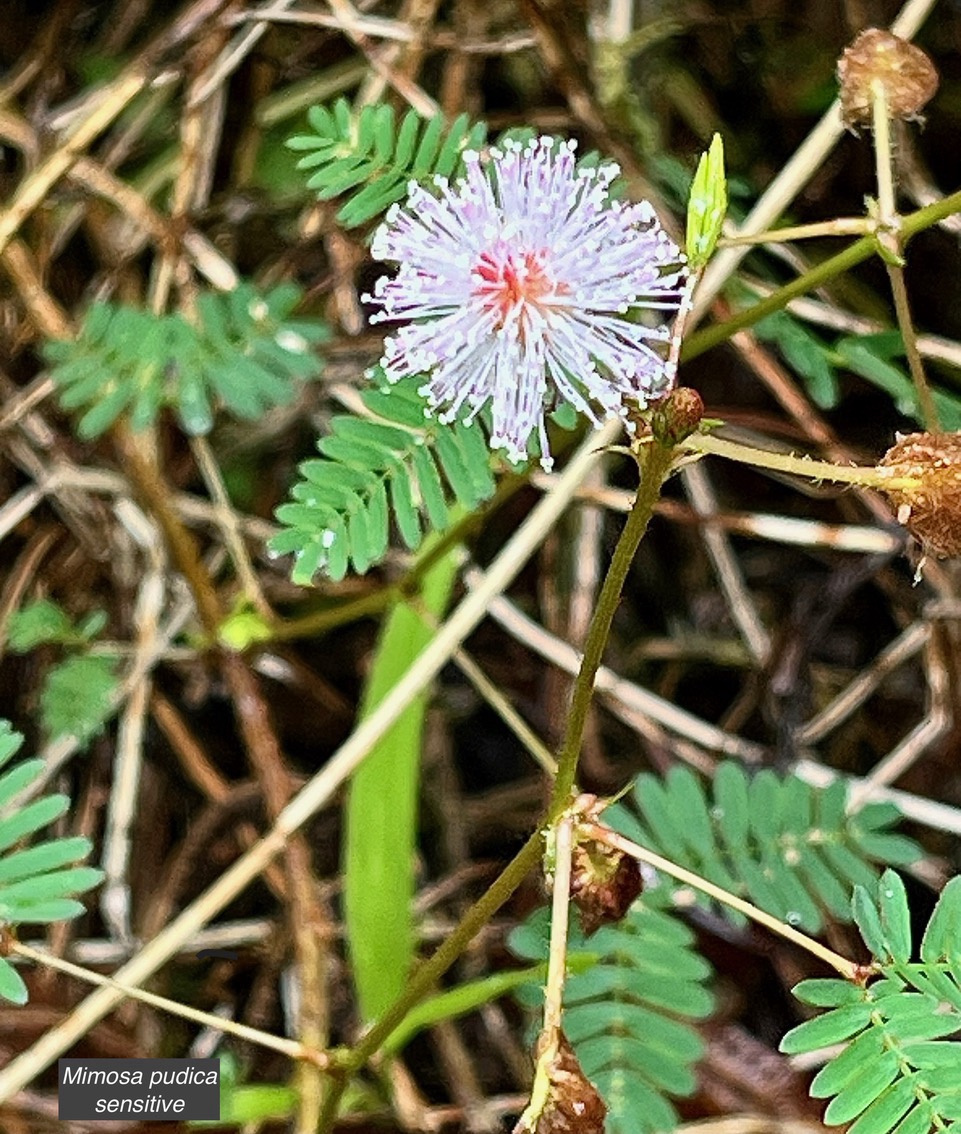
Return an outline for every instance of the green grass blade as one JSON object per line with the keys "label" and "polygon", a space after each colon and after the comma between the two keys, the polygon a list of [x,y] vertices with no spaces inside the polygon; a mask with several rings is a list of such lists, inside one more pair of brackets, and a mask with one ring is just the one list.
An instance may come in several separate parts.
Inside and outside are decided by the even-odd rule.
{"label": "green grass blade", "polygon": [[[424,694],[415,699],[370,753],[351,780],[345,823],[344,854],[344,898],[347,939],[362,1018],[369,1021],[382,1013],[403,989],[414,955],[414,931],[411,908],[414,888],[413,868],[417,833],[417,803],[422,735],[428,698]],[[433,632],[412,609],[400,603],[392,609],[384,623],[361,709],[361,719],[369,715],[391,690],[433,636]],[[424,576],[422,598],[427,609],[438,616],[445,610],[457,570],[456,552],[449,552]]]}

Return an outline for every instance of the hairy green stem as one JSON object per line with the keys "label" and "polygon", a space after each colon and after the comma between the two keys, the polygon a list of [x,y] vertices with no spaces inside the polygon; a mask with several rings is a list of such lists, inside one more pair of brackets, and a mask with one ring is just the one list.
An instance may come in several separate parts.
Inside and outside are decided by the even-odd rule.
{"label": "hairy green stem", "polygon": [[795,475],[810,480],[826,481],[887,490],[910,489],[917,488],[921,482],[917,477],[897,476],[895,468],[883,466],[851,466],[839,465],[789,453],[779,453],[740,444],[708,433],[692,435],[680,444],[688,452],[718,456],[754,467]]}
{"label": "hairy green stem", "polygon": [[[754,325],[767,316],[785,308],[790,301],[826,284],[839,275],[871,257],[877,251],[877,237],[872,235],[857,240],[844,250],[808,271],[748,309],[719,324],[708,327],[689,336],[681,352],[681,361],[687,361],[728,340],[738,331]],[[901,218],[900,233],[905,242],[914,235],[933,226],[961,210],[961,190]]]}
{"label": "hairy green stem", "polygon": [[895,228],[898,220],[896,212],[890,121],[884,80],[875,77],[871,83],[873,136],[875,156],[876,179],[878,186],[878,204],[881,224],[888,228]]}
{"label": "hairy green stem", "polygon": [[589,628],[580,667],[575,682],[548,813],[548,823],[555,823],[570,802],[582,740],[596,676],[628,571],[660,495],[661,487],[669,471],[675,448],[654,440],[643,447],[639,457],[641,479],[635,500],[615,549],[610,566],[598,597],[596,609]]}
{"label": "hairy green stem", "polygon": [[918,345],[918,337],[911,315],[903,268],[898,265],[887,264],[887,269],[898,323],[905,349],[905,354],[916,390],[924,424],[929,431],[939,432],[941,428],[940,418],[931,388],[926,374]]}
{"label": "hairy green stem", "polygon": [[835,255],[805,272],[790,283],[778,289],[749,308],[720,323],[709,326],[690,335],[681,351],[681,361],[688,361],[725,342],[738,332],[754,325],[766,317],[784,309],[793,300],[827,284],[833,279],[870,258],[876,252],[876,241],[873,235],[863,237]]}
{"label": "hairy green stem", "polygon": [[529,1104],[517,1125],[517,1129],[537,1130],[540,1118],[549,1102],[552,1075],[561,1045],[563,1012],[563,994],[567,972],[567,954],[569,926],[574,820],[572,813],[568,810],[558,819],[554,844],[554,869],[548,970],[544,998],[543,1025],[536,1045],[537,1057]]}
{"label": "hairy green stem", "polygon": [[696,889],[804,949],[810,954],[831,966],[844,978],[853,981],[857,979],[860,970],[858,965],[785,922],[725,889],[622,836],[603,824],[588,824],[586,834]]}
{"label": "hairy green stem", "polygon": [[913,323],[905,280],[900,233],[900,221],[896,209],[892,142],[890,128],[891,122],[884,80],[877,78],[871,82],[873,133],[878,194],[878,208],[880,227],[877,235],[882,254],[886,247],[890,254],[884,258],[894,301],[897,323],[900,330],[910,371],[917,393],[923,419],[927,428],[935,432],[940,429],[939,416],[917,344],[917,333]]}
{"label": "hairy green stem", "polygon": [[817,237],[834,236],[861,236],[872,232],[872,222],[868,217],[843,217],[828,221],[770,229],[756,233],[739,234],[731,237],[722,237],[719,247],[731,247],[743,245],[776,244]]}
{"label": "hairy green stem", "polygon": [[563,1008],[563,993],[566,975],[572,865],[574,818],[568,810],[557,822],[555,841],[549,961],[545,995],[543,1031],[548,1043],[556,1049],[557,1036],[561,1028]]}

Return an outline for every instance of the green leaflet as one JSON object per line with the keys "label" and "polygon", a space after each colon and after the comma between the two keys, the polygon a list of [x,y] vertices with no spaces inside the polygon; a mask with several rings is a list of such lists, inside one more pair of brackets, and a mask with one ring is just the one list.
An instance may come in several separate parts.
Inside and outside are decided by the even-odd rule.
{"label": "green leaflet", "polygon": [[[45,767],[44,761],[35,759],[11,765],[0,778],[0,904],[0,927],[24,924],[42,924],[74,917],[84,910],[75,897],[98,885],[103,875],[99,870],[74,864],[88,855],[91,849],[90,841],[81,837],[55,839],[5,853],[12,847],[57,819],[69,807],[69,799],[62,795],[43,796],[17,807],[15,797],[38,779]],[[10,962],[0,957],[0,998],[19,1004],[27,1002],[27,988]],[[21,746],[23,737],[11,731],[9,721],[0,720],[0,767],[8,764]]]}
{"label": "green leaflet", "polygon": [[[69,798],[64,795],[56,794],[37,799],[3,816],[0,820],[0,851],[5,851],[23,838],[36,832],[60,817],[69,807]],[[11,779],[8,783],[18,782],[18,791],[28,787],[37,777],[42,769],[35,766],[41,762],[31,761],[31,774],[22,781],[15,781]],[[16,793],[9,793],[11,798]]]}
{"label": "green leaflet", "polygon": [[791,1030],[782,1040],[781,1051],[801,1053],[846,1040],[846,1044],[816,1075],[810,1090],[813,1096],[831,1099],[824,1116],[827,1124],[851,1123],[856,1134],[927,1134],[934,1129],[948,1129],[961,1115],[961,1041],[946,1038],[961,1033],[961,954],[956,933],[961,917],[961,879],[952,879],[943,891],[923,937],[920,962],[914,961],[908,902],[902,881],[889,869],[870,890],[858,887],[852,899],[852,912],[881,977],[865,987],[836,980],[802,982],[794,992],[804,1001],[833,1008]]}
{"label": "green leaflet", "polygon": [[[670,1131],[677,1125],[677,1115],[668,1097],[690,1094],[696,1085],[692,1069],[704,1050],[702,1039],[688,1021],[710,1015],[714,1000],[704,986],[711,974],[710,966],[695,950],[694,935],[681,920],[662,906],[670,897],[662,888],[643,894],[620,923],[604,927],[585,941],[577,926],[572,926],[569,941],[570,956],[595,956],[595,962],[584,967],[571,965],[565,991],[564,1027],[585,1073],[600,1091],[608,1107],[607,1128],[612,1134]],[[548,952],[549,911],[538,910],[510,935],[510,944],[515,953],[529,959],[542,959]],[[524,1002],[540,1003],[543,991],[539,986],[530,988]]]}
{"label": "green leaflet", "polygon": [[8,646],[14,653],[25,653],[41,645],[49,643],[72,643],[77,638],[73,623],[65,611],[57,604],[47,599],[41,599],[27,604],[11,616],[8,626]]}
{"label": "green leaflet", "polygon": [[41,718],[45,732],[52,738],[71,735],[83,745],[100,731],[111,711],[119,684],[117,673],[118,659],[113,655],[84,653],[69,657],[51,669],[46,676],[40,698]]}
{"label": "green leaflet", "polygon": [[27,1003],[29,998],[29,993],[26,985],[10,962],[4,958],[0,958],[0,999],[4,999],[18,1005],[23,1005]]}
{"label": "green leaflet", "polygon": [[297,162],[297,169],[311,172],[306,185],[325,201],[357,189],[338,211],[337,218],[346,228],[356,227],[375,218],[406,196],[411,180],[424,184],[436,177],[449,178],[459,171],[462,151],[481,147],[487,135],[484,123],[471,124],[467,115],[460,115],[448,125],[440,115],[425,122],[414,110],[407,111],[398,128],[392,106],[386,105],[366,106],[355,116],[344,98],[329,107],[313,106],[307,114],[311,132],[288,139],[289,148],[303,155]]}
{"label": "green leaflet", "polygon": [[[915,860],[922,853],[915,843],[886,830],[900,818],[896,808],[869,804],[852,816],[845,815],[846,788],[840,783],[816,790],[796,776],[780,778],[767,768],[750,777],[738,763],[726,762],[717,767],[711,799],[699,778],[688,767],[674,766],[664,780],[647,773],[637,778],[632,795],[639,817],[625,823],[623,809],[611,809],[608,819],[631,838],[807,932],[816,933],[822,928],[824,911],[839,919],[851,920],[851,886],[875,885],[878,850],[891,851],[890,858],[880,860],[898,865]],[[899,903],[886,900],[884,916],[891,945],[904,953],[904,926],[898,919]],[[741,915],[722,907],[723,915],[740,925]],[[873,939],[880,940],[880,925]]]}
{"label": "green leaflet", "polygon": [[858,1001],[860,994],[859,988],[844,980],[827,978],[804,980],[794,988],[793,992],[796,998],[807,1004],[818,1007],[838,1007]]}
{"label": "green leaflet", "polygon": [[302,479],[291,490],[292,502],[282,505],[275,513],[284,528],[270,543],[273,554],[295,553],[293,580],[306,585],[320,569],[334,579],[342,578],[350,568],[361,574],[382,561],[388,549],[392,519],[405,545],[412,550],[419,548],[425,531],[442,532],[451,527],[453,506],[472,512],[493,496],[496,489],[487,442],[480,422],[444,425],[427,416],[425,400],[418,391],[423,379],[414,377],[393,385],[365,390],[360,397],[371,417],[337,415],[330,422],[330,432],[316,443],[321,456],[300,464]]}
{"label": "green leaflet", "polygon": [[[369,1021],[382,1013],[404,988],[414,956],[415,946],[412,916],[421,743],[428,696],[423,694],[414,699],[368,755],[350,780],[344,841],[344,899],[347,939],[362,1017]],[[403,676],[431,638],[434,632],[412,608],[400,602],[389,612],[384,623],[361,708],[360,718],[367,717]],[[425,574],[421,598],[427,610],[439,617],[447,606],[459,559],[453,548]]]}
{"label": "green leaflet", "polygon": [[287,283],[262,294],[247,282],[227,293],[204,292],[198,297],[195,322],[178,313],[159,315],[144,310],[108,304],[92,305],[75,340],[49,342],[44,350],[64,408],[83,412],[77,428],[81,438],[98,437],[127,411],[134,430],[150,427],[163,407],[172,406],[186,432],[196,435],[209,433],[218,405],[241,418],[253,419],[292,400],[300,383],[319,374],[321,363],[313,348],[328,336],[323,323],[291,316],[302,295],[296,286]]}
{"label": "green leaflet", "polygon": [[60,606],[46,598],[27,604],[10,618],[9,647],[17,653],[26,653],[40,645],[56,644],[73,651],[46,673],[40,699],[41,718],[45,732],[51,739],[71,734],[83,744],[97,733],[111,712],[119,682],[116,672],[118,660],[113,654],[95,654],[88,651],[93,639],[100,633],[106,622],[106,615],[99,611],[90,612],[76,624]]}

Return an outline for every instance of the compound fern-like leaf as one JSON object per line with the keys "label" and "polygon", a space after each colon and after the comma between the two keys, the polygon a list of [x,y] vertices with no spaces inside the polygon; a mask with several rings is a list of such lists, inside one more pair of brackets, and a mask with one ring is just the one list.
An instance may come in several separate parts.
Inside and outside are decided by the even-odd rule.
{"label": "compound fern-like leaf", "polygon": [[954,878],[945,886],[923,936],[919,960],[913,960],[910,913],[903,883],[896,873],[887,870],[872,888],[856,887],[851,913],[873,955],[879,979],[864,986],[841,980],[807,980],[793,990],[800,1001],[829,1010],[789,1031],[782,1041],[780,1050],[794,1055],[841,1043],[844,1049],[832,1056],[811,1082],[811,1096],[830,1099],[823,1120],[830,1125],[850,1123],[849,1134],[924,1134],[961,1129],[961,1011],[961,878]]}
{"label": "compound fern-like leaf", "polygon": [[[58,838],[27,848],[19,847],[22,841],[56,820],[68,809],[70,801],[66,795],[45,796],[18,806],[15,799],[33,784],[45,770],[44,760],[35,759],[8,766],[22,744],[23,736],[12,731],[8,721],[0,719],[0,928],[24,924],[42,924],[73,918],[84,910],[75,897],[100,883],[102,871],[74,864],[88,855],[92,847],[88,839],[81,837]],[[22,1005],[27,999],[27,987],[9,960],[0,956],[0,997]]]}
{"label": "compound fern-like leaf", "polygon": [[[703,1041],[688,1020],[704,1018],[712,1012],[713,998],[705,987],[712,969],[694,948],[694,933],[665,907],[670,898],[663,888],[645,892],[619,924],[603,927],[586,941],[578,928],[572,927],[568,948],[573,956],[592,955],[596,962],[588,967],[578,964],[568,977],[564,997],[564,1028],[585,1074],[596,1086],[608,1107],[607,1128],[609,1134],[656,1134],[674,1130],[679,1119],[669,1097],[684,1097],[695,1090],[694,1065],[703,1053]],[[514,952],[533,961],[548,955],[549,911],[539,910],[510,938]],[[538,987],[520,998],[529,1003],[543,997]]]}
{"label": "compound fern-like leaf", "polygon": [[114,653],[89,653],[93,640],[106,624],[106,615],[101,611],[93,611],[76,623],[59,605],[47,598],[29,603],[11,616],[8,631],[8,644],[15,653],[26,653],[42,645],[59,645],[69,650],[68,656],[46,672],[40,696],[40,715],[44,731],[50,740],[70,735],[83,744],[98,732],[111,711],[119,684],[117,673],[118,659]]}
{"label": "compound fern-like leaf", "polygon": [[66,611],[56,603],[48,599],[39,599],[27,604],[10,616],[7,631],[9,648],[15,653],[25,653],[41,645],[54,643],[69,646],[85,646],[105,627],[107,618],[103,611],[93,611],[75,624]]}
{"label": "compound fern-like leaf", "polygon": [[321,363],[312,347],[326,337],[326,329],[319,321],[291,317],[301,295],[299,288],[286,283],[263,295],[246,282],[228,293],[204,293],[198,298],[195,322],[178,313],[159,315],[139,309],[102,303],[91,306],[76,340],[48,342],[45,351],[65,409],[83,411],[77,429],[82,438],[98,437],[126,412],[135,431],[149,426],[164,406],[172,406],[188,434],[201,435],[212,429],[214,409],[220,405],[238,417],[252,419],[293,399],[299,383],[318,375]]}
{"label": "compound fern-like leaf", "polygon": [[281,506],[276,514],[284,529],[269,543],[273,554],[295,554],[294,580],[307,585],[319,569],[334,579],[341,579],[350,567],[361,574],[383,559],[389,545],[391,515],[403,542],[413,551],[419,546],[425,529],[441,532],[451,526],[451,506],[455,501],[471,512],[493,495],[495,487],[488,448],[481,424],[460,422],[448,426],[426,416],[426,402],[417,391],[422,379],[414,378],[366,391],[360,396],[370,417],[339,415],[332,418],[330,434],[317,441],[322,458],[309,460],[299,466],[303,478],[291,491],[293,502]]}
{"label": "compound fern-like leaf", "polygon": [[110,714],[119,685],[117,657],[111,654],[76,654],[60,662],[47,673],[40,698],[41,721],[46,735],[52,739],[73,735],[82,746],[99,732]]}
{"label": "compound fern-like leaf", "polygon": [[[795,926],[816,934],[822,927],[825,912],[838,920],[849,921],[852,886],[874,886],[877,876],[875,864],[902,865],[918,860],[922,852],[915,842],[889,830],[901,818],[897,807],[887,802],[869,803],[853,814],[846,813],[847,787],[840,779],[825,789],[816,789],[795,775],[781,778],[767,768],[750,777],[738,763],[726,762],[717,767],[711,799],[699,777],[685,767],[673,767],[664,780],[645,773],[635,783],[632,797],[640,818],[623,808],[609,810],[608,819],[632,839]],[[740,925],[742,916],[726,908],[723,914]]]}
{"label": "compound fern-like leaf", "polygon": [[467,115],[461,115],[448,125],[441,115],[425,121],[414,110],[407,111],[398,128],[392,107],[388,105],[365,106],[355,117],[345,99],[338,99],[332,107],[314,106],[307,114],[312,133],[289,138],[288,147],[303,154],[297,164],[298,169],[313,171],[306,184],[326,201],[363,186],[340,207],[337,218],[346,227],[356,227],[376,217],[405,196],[411,179],[423,183],[436,176],[449,177],[458,170],[462,151],[480,147],[486,138],[486,127],[482,122],[471,125]]}

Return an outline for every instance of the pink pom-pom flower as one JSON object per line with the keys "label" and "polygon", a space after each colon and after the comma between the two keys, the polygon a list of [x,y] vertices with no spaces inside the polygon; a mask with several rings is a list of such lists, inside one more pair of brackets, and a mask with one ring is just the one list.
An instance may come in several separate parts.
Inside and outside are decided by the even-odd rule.
{"label": "pink pom-pom flower", "polygon": [[682,298],[683,256],[659,223],[650,204],[610,201],[610,186],[619,169],[611,163],[592,169],[576,168],[575,144],[542,137],[523,146],[508,140],[485,161],[475,152],[465,152],[466,176],[454,185],[435,178],[435,193],[412,182],[405,205],[394,205],[373,237],[373,257],[398,263],[397,274],[380,278],[365,300],[379,307],[372,320],[405,323],[386,339],[382,366],[389,382],[424,373],[423,395],[444,420],[454,420],[466,405],[470,417],[491,403],[491,446],[516,461],[526,460],[531,434],[538,433],[542,465],[550,467],[544,413],[562,399],[596,424],[669,393],[674,380],[664,350],[671,334],[664,321],[677,311]]}

